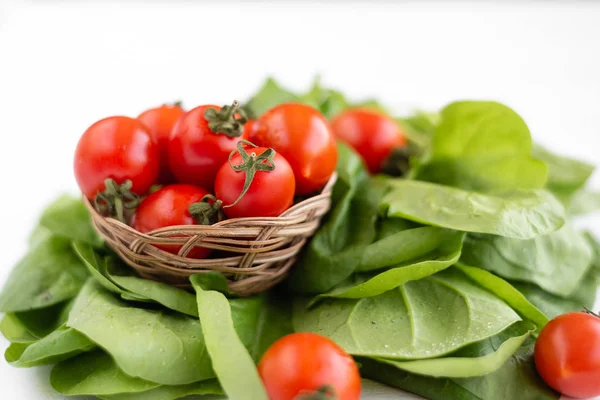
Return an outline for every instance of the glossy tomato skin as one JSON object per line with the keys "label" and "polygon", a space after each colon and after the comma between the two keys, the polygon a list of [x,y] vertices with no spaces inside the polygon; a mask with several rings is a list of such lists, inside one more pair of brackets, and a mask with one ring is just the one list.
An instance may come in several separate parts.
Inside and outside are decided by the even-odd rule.
{"label": "glossy tomato skin", "polygon": [[105,190],[104,179],[111,178],[119,184],[127,180],[132,180],[132,192],[142,195],[148,192],[151,186],[157,181],[160,167],[160,156],[158,146],[142,123],[136,119],[122,116],[116,116],[103,119],[95,123],[86,130],[80,139],[75,152],[74,169],[76,180],[81,190],[88,199],[93,199],[97,194]]}
{"label": "glossy tomato skin", "polygon": [[398,125],[393,119],[386,115],[377,111],[368,109],[352,109],[343,112],[332,121],[332,129],[336,137],[348,144],[356,151],[360,154],[371,173],[376,173],[380,172],[383,161],[388,157],[394,148],[404,148],[407,144],[406,137]]}
{"label": "glossy tomato skin", "polygon": [[189,111],[179,119],[172,131],[168,147],[169,167],[179,183],[184,183],[198,185],[212,191],[217,172],[235,148],[239,138],[231,138],[224,134],[217,134],[211,131],[204,116],[205,111],[211,107],[219,111],[220,107],[213,105],[203,105]]}
{"label": "glossy tomato skin", "polygon": [[249,135],[249,140],[258,146],[274,148],[277,152],[283,155],[292,167],[296,180],[296,190],[298,195],[307,195],[315,192],[323,188],[335,170],[337,161],[337,146],[328,122],[317,110],[309,106],[293,103],[286,103],[274,107],[261,116],[257,121],[257,126]]}
{"label": "glossy tomato skin", "polygon": [[[243,190],[246,172],[238,172],[233,170],[228,162],[224,163],[217,174],[215,185],[215,196],[222,201],[224,206],[223,211],[228,218],[254,217],[276,217],[290,207],[293,202],[295,187],[294,175],[290,165],[282,155],[276,154],[274,158],[275,167],[274,171],[257,171],[248,190],[236,205],[230,207],[226,207],[236,201]],[[257,155],[262,154],[267,148],[246,148],[249,154],[253,152]],[[232,165],[239,165],[242,159],[240,154],[236,154],[232,159]]]}
{"label": "glossy tomato skin", "polygon": [[172,183],[175,179],[169,168],[168,159],[168,145],[170,136],[174,126],[179,119],[186,112],[178,105],[163,105],[161,106],[149,109],[140,114],[137,119],[144,124],[158,145],[160,151],[161,163],[161,167],[159,183],[164,184]]}
{"label": "glossy tomato skin", "polygon": [[[173,184],[165,186],[147,197],[141,202],[134,215],[132,222],[132,227],[140,232],[145,233],[164,227],[180,225],[193,225],[197,222],[188,211],[189,206],[194,203],[201,201],[203,197],[210,193],[201,187],[184,184]],[[212,250],[195,246],[188,254],[188,257],[195,258],[205,258]],[[181,247],[177,245],[162,245],[157,247],[174,254],[177,254]]]}
{"label": "glossy tomato skin", "polygon": [[539,373],[546,383],[556,390],[568,396],[578,398],[590,398],[600,395],[600,318],[593,315],[581,312],[575,312],[562,315],[552,320],[542,329],[537,340],[534,353],[536,367]]}
{"label": "glossy tomato skin", "polygon": [[270,400],[294,400],[301,391],[313,391],[317,390],[325,385],[329,385],[335,389],[338,400],[358,400],[360,396],[361,385],[358,369],[353,359],[336,344],[328,338],[312,333],[295,333],[281,338],[271,346],[263,356],[258,366],[258,370],[267,391]]}

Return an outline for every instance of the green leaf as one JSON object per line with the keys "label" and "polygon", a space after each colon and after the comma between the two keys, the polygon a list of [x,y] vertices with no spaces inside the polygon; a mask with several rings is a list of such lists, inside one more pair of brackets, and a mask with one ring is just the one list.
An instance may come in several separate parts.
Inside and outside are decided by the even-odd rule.
{"label": "green leaf", "polygon": [[578,216],[600,211],[600,192],[596,192],[584,189],[583,189],[576,192],[571,196],[567,200],[567,211],[569,215],[574,216]]}
{"label": "green leaf", "polygon": [[565,223],[563,206],[548,192],[541,190],[514,190],[482,194],[425,182],[394,179],[389,179],[388,183],[392,190],[383,198],[382,205],[389,217],[399,217],[425,224],[463,231],[494,234],[519,239],[528,239],[553,232],[560,228]]}
{"label": "green leaf", "polygon": [[197,395],[222,395],[223,391],[216,379],[215,379],[198,382],[186,385],[167,386],[169,385],[162,386],[143,392],[101,396],[102,399],[109,400],[172,400],[182,398],[186,396]]}
{"label": "green leaf", "polygon": [[21,312],[17,312],[13,314],[31,334],[39,338],[46,336],[65,323],[68,317],[72,304],[72,300],[60,303],[44,308]]}
{"label": "green leaf", "polygon": [[[121,371],[109,355],[100,350],[80,355],[57,364],[51,371],[50,380],[51,385],[57,392],[67,395],[90,395],[99,396],[123,393],[142,392],[156,388],[159,384],[126,375]],[[157,365],[152,367],[160,369]]]}
{"label": "green leaf", "polygon": [[[457,262],[460,257],[464,233],[453,231],[449,231],[453,235],[447,236],[447,240],[439,244],[439,248],[433,250],[419,261],[410,263],[405,263],[391,268],[381,273],[361,273],[355,276],[353,280],[340,287],[334,288],[331,292],[317,296],[314,300],[319,300],[325,298],[351,298],[353,299],[376,296],[410,281],[414,281],[436,273],[451,266]],[[394,238],[397,235],[393,235],[386,239]],[[414,230],[404,231],[409,232]]]}
{"label": "green leaf", "polygon": [[501,300],[475,284],[460,272],[449,269],[416,281],[412,281],[378,296],[355,300],[341,299],[326,299],[310,310],[306,310],[306,300],[298,299],[294,305],[293,323],[295,331],[308,331],[328,336],[352,355],[396,359],[413,359],[437,357],[448,354],[464,346],[495,335],[521,319],[516,313]]}
{"label": "green leaf", "polygon": [[31,344],[20,354],[18,358],[7,358],[7,361],[18,367],[31,367],[35,366],[53,364],[72,357],[83,352],[89,351],[95,347],[95,344],[78,332],[70,328],[62,327],[53,332],[36,342]]}
{"label": "green leaf", "polygon": [[84,287],[75,301],[67,325],[77,330],[106,350],[115,360],[118,366],[128,375],[163,384],[172,385],[186,384],[214,377],[198,319],[192,318],[179,313],[166,310],[156,310],[140,308],[139,304],[123,302],[104,289],[92,279]]}
{"label": "green leaf", "polygon": [[7,340],[13,343],[17,343],[28,344],[37,341],[39,338],[28,331],[25,325],[12,313],[9,313],[5,315],[0,323],[0,331]]}
{"label": "green leaf", "polygon": [[64,239],[56,236],[50,236],[36,245],[19,261],[10,274],[0,294],[0,311],[5,312],[23,311],[42,308],[68,300],[76,295],[85,281],[88,275],[85,268],[70,247],[70,243]]}
{"label": "green leaf", "polygon": [[534,283],[549,292],[557,295],[566,297],[576,290],[592,261],[592,250],[583,234],[576,231],[569,225],[565,225],[562,229],[550,234],[536,237],[530,240],[518,240],[504,237],[476,235],[469,236],[465,241],[462,260],[467,264],[480,267],[491,271],[505,278]]}
{"label": "green leaf", "polygon": [[46,228],[54,234],[64,237],[70,240],[76,240],[81,241],[96,247],[102,247],[103,241],[93,227],[88,210],[80,198],[76,198],[69,195],[62,195],[44,210],[40,220],[40,225]]}
{"label": "green leaf", "polygon": [[193,275],[191,281],[197,294],[198,311],[208,354],[210,355],[215,373],[225,392],[231,398],[238,399],[258,400],[262,399],[268,400],[268,397],[252,358],[244,346],[235,330],[228,301],[222,293],[214,291],[204,291],[197,283]]}
{"label": "green leaf", "polygon": [[467,378],[486,375],[495,371],[502,367],[507,360],[514,354],[536,328],[529,322],[517,322],[498,334],[492,337],[465,347],[445,357],[432,359],[425,359],[409,361],[402,361],[379,359],[381,361],[403,370],[417,374],[436,377]]}
{"label": "green leaf", "polygon": [[493,293],[504,301],[516,311],[525,319],[534,323],[539,331],[549,322],[548,317],[532,304],[528,301],[526,297],[508,282],[483,269],[469,266],[460,263],[455,266],[458,269],[482,287]]}
{"label": "green leaf", "polygon": [[534,400],[560,400],[560,395],[548,387],[537,374],[533,359],[533,340],[529,343],[522,347],[498,370],[484,376],[469,378],[435,378],[409,373],[372,359],[361,359],[361,375],[378,381],[419,395],[431,400],[480,400],[503,399]]}
{"label": "green leaf", "polygon": [[[196,284],[200,286],[204,290],[214,290],[225,294],[229,296],[235,295],[230,291],[227,278],[222,274],[216,271],[210,271],[197,274],[196,280]],[[194,295],[192,295],[193,299],[193,303],[195,310],[197,316],[197,306],[196,299]]]}
{"label": "green leaf", "polygon": [[106,263],[103,257],[98,253],[88,244],[78,241],[74,241],[72,244],[73,249],[87,268],[89,272],[96,280],[100,284],[106,289],[112,292],[119,294],[126,293],[123,289],[118,286],[107,277],[106,267]]}
{"label": "green leaf", "polygon": [[441,111],[441,119],[435,130],[428,159],[420,167],[417,173],[417,179],[444,184],[470,190],[538,189],[544,187],[547,177],[547,167],[543,162],[532,157],[532,141],[528,127],[519,115],[509,108],[499,103],[486,101],[463,101],[450,104]]}
{"label": "green leaf", "polygon": [[350,276],[359,263],[364,247],[375,239],[377,232],[377,207],[384,188],[381,183],[367,180],[368,176],[360,157],[346,146],[339,143],[338,179],[333,192],[334,205],[321,227],[307,246],[301,259],[294,267],[289,283],[293,290],[298,292],[318,294],[327,291]]}
{"label": "green leaf", "polygon": [[283,88],[272,78],[268,78],[256,94],[244,105],[244,109],[248,111],[251,117],[258,117],[271,108],[281,103],[298,101],[299,100],[298,96]]}
{"label": "green leaf", "polygon": [[545,186],[553,192],[562,193],[572,193],[578,189],[582,188],[594,171],[594,166],[585,162],[553,153],[538,145],[533,147],[533,156],[545,162],[548,167],[548,180]]}

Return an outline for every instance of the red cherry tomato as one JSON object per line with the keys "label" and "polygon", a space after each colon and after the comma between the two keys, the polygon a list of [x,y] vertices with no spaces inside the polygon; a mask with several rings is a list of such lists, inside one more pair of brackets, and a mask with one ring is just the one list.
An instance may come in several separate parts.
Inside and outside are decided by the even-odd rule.
{"label": "red cherry tomato", "polygon": [[408,144],[404,134],[396,122],[388,116],[374,110],[366,109],[351,109],[343,112],[332,121],[332,129],[336,137],[347,143],[357,151],[363,158],[368,168],[372,173],[376,173],[380,172],[383,161],[389,156],[391,151],[395,148],[403,148]]}
{"label": "red cherry tomato", "polygon": [[[215,196],[224,203],[223,212],[228,218],[253,217],[263,216],[268,217],[278,216],[288,208],[293,202],[295,187],[294,175],[291,167],[284,157],[279,154],[275,154],[274,161],[275,169],[271,171],[257,171],[247,191],[235,205],[227,207],[236,202],[243,190],[247,173],[243,171],[234,171],[228,161],[224,163],[217,174],[215,185]],[[267,148],[248,148],[247,153],[253,153],[259,156],[265,152]],[[242,164],[242,158],[239,153],[232,157],[231,163],[236,166]]]}
{"label": "red cherry tomato", "polygon": [[174,181],[173,175],[170,171],[168,163],[168,145],[171,132],[178,119],[186,112],[178,105],[162,105],[162,106],[149,109],[140,114],[137,118],[144,124],[157,143],[160,150],[161,164],[159,183],[163,184],[167,184]]}
{"label": "red cherry tomato", "polygon": [[337,146],[328,122],[318,111],[309,106],[293,103],[285,103],[277,106],[269,110],[258,119],[257,126],[254,131],[249,133],[249,141],[259,146],[272,148],[285,157],[292,167],[296,181],[296,190],[298,195],[306,195],[321,189],[329,179],[335,170],[337,161]]}
{"label": "red cherry tomato", "polygon": [[230,154],[236,147],[239,137],[230,137],[223,133],[214,133],[209,127],[209,123],[205,117],[206,110],[211,108],[217,110],[221,108],[213,105],[204,105],[192,109],[179,119],[172,132],[169,143],[169,167],[179,182],[198,185],[209,190],[213,188],[216,175],[219,169],[228,158]]}
{"label": "red cherry tomato", "polygon": [[353,359],[336,344],[328,338],[312,333],[295,333],[281,338],[270,347],[263,356],[258,366],[258,370],[267,391],[270,400],[294,400],[300,393],[313,392],[327,386],[333,388],[338,400],[359,400],[361,385],[358,369]]}
{"label": "red cherry tomato", "polygon": [[125,116],[116,116],[100,120],[88,128],[79,140],[75,153],[74,170],[77,182],[84,195],[90,199],[94,199],[98,193],[105,190],[104,180],[111,177],[119,185],[128,179],[133,183],[131,191],[140,195],[147,193],[152,185],[157,181],[160,165],[160,156],[158,147],[147,130],[140,121]]}
{"label": "red cherry tomato", "polygon": [[578,398],[590,398],[600,395],[600,317],[581,312],[572,312],[560,316],[552,320],[542,329],[536,342],[534,354],[535,362],[538,372],[547,384],[556,390],[568,396]]}
{"label": "red cherry tomato", "polygon": [[242,139],[249,140],[250,137],[252,133],[256,130],[257,126],[257,121],[255,120],[248,120],[244,125],[243,129],[243,133],[241,137]]}
{"label": "red cherry tomato", "polygon": [[[188,209],[190,205],[201,201],[209,192],[203,188],[191,185],[183,184],[174,184],[166,186],[151,194],[142,201],[137,209],[132,221],[132,227],[140,232],[145,233],[164,227],[180,225],[192,225],[196,224],[196,219],[189,213]],[[205,258],[212,250],[199,247],[195,247],[188,253],[188,257],[195,258]],[[174,254],[177,254],[181,247],[177,245],[161,245],[157,247]]]}

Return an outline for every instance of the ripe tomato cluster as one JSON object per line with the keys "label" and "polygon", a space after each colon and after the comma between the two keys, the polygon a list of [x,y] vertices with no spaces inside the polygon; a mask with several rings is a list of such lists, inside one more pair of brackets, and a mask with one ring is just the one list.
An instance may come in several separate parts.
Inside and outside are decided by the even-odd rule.
{"label": "ripe tomato cluster", "polygon": [[[286,103],[275,106],[255,120],[248,120],[235,102],[227,106],[202,105],[186,111],[178,104],[161,106],[144,111],[136,118],[121,116],[108,117],[93,124],[84,132],[76,148],[74,167],[76,180],[83,194],[105,215],[117,218],[144,233],[167,226],[193,224],[210,224],[222,218],[257,217],[276,217],[292,205],[295,198],[309,196],[321,190],[334,172],[337,162],[336,136],[355,147],[373,172],[377,172],[379,165],[393,146],[403,143],[404,137],[390,126],[384,116],[377,117],[364,110],[343,113],[331,125],[317,109],[298,103]],[[196,249],[192,257],[204,257],[207,253]],[[177,252],[177,247],[163,246],[166,251]],[[376,140],[366,140],[374,137],[382,137]]]}

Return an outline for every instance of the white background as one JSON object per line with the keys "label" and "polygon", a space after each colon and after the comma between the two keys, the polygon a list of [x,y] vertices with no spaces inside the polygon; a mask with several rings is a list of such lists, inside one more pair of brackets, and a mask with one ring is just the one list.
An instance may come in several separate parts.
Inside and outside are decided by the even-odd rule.
{"label": "white background", "polygon": [[[0,265],[0,284],[25,250],[26,238],[43,206],[63,191],[77,192],[72,171],[72,156],[78,137],[94,121],[113,114],[136,115],[145,108],[181,98],[187,106],[247,98],[270,73],[294,89],[306,89],[315,73],[321,73],[324,83],[338,87],[355,98],[374,96],[400,113],[416,107],[437,108],[454,99],[495,99],[509,104],[527,120],[535,139],[554,149],[598,164],[600,147],[600,4],[589,2],[474,3],[430,2],[392,4],[387,2],[270,3],[212,2],[22,1],[0,0],[0,217],[3,255]],[[0,361],[0,399],[40,399],[59,398],[46,383],[46,369],[17,370]],[[597,225],[598,218],[585,221],[591,226]],[[600,188],[600,178],[595,174],[594,185]]]}

